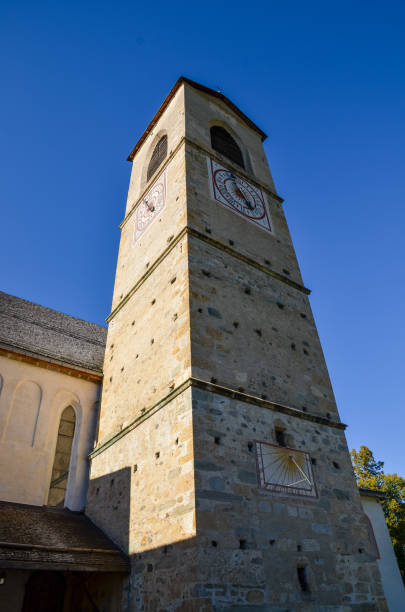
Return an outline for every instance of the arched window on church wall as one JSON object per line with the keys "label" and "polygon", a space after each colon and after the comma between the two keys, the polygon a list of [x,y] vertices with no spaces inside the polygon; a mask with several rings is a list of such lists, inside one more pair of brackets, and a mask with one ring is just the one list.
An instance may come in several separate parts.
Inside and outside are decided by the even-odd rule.
{"label": "arched window on church wall", "polygon": [[214,126],[210,128],[211,141],[211,145],[213,149],[233,162],[244,168],[244,163],[242,153],[240,148],[229,132],[224,128],[220,126]]}
{"label": "arched window on church wall", "polygon": [[69,405],[63,412],[60,420],[54,460],[48,498],[48,505],[63,507],[66,493],[71,455],[76,419],[74,409]]}
{"label": "arched window on church wall", "polygon": [[153,176],[158,168],[163,162],[167,155],[167,137],[165,134],[158,142],[154,149],[148,166],[147,173],[147,182]]}
{"label": "arched window on church wall", "polygon": [[376,559],[380,559],[380,555],[373,527],[370,519],[368,515],[366,513],[365,515],[367,523],[369,539],[374,553],[376,557]]}
{"label": "arched window on church wall", "polygon": [[14,391],[8,420],[5,435],[5,440],[17,442],[27,445],[34,446],[35,436],[40,409],[42,392],[40,386],[35,382],[26,380],[20,382]]}

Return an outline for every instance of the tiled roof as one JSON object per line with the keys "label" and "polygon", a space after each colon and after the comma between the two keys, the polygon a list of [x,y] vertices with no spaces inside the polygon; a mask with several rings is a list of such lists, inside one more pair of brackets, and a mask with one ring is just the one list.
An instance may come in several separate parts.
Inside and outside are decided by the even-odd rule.
{"label": "tiled roof", "polygon": [[102,372],[107,330],[103,327],[62,313],[0,291],[0,346],[8,350],[24,353],[70,366],[100,373]]}
{"label": "tiled roof", "polygon": [[44,569],[49,566],[53,569],[66,569],[100,571],[128,571],[128,558],[84,514],[63,509],[33,506],[8,502],[0,502],[0,564],[5,567],[31,568]]}

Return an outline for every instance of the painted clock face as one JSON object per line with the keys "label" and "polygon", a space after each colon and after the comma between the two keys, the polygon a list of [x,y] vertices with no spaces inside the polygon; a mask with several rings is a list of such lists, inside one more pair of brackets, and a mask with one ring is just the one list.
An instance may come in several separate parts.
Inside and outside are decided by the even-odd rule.
{"label": "painted clock face", "polygon": [[259,482],[261,488],[280,495],[291,496],[309,497],[316,498],[317,494],[312,472],[310,457],[308,453],[294,449],[287,448],[274,445],[263,442],[256,442],[256,454]]}
{"label": "painted clock face", "polygon": [[262,190],[228,169],[225,168],[213,160],[208,158],[208,164],[211,183],[211,189],[213,197],[220,203],[226,207],[243,216],[263,229],[272,232],[271,227],[270,220]]}
{"label": "painted clock face", "polygon": [[133,240],[134,244],[139,240],[153,222],[159,215],[165,206],[166,198],[166,172],[163,172],[159,177],[151,188],[138,205],[134,213],[134,231]]}

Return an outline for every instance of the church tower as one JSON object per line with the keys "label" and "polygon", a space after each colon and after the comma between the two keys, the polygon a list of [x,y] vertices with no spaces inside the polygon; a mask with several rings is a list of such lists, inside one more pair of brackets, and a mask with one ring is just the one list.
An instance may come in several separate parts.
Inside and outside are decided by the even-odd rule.
{"label": "church tower", "polygon": [[131,558],[132,571],[122,609],[203,611],[214,610],[386,610],[380,578],[353,474],[344,433],[345,426],[340,421],[318,335],[284,215],[281,198],[277,194],[262,145],[265,134],[225,96],[184,78],[179,79],[128,158],[133,165],[122,231],[104,367],[104,378],[97,444],[92,454],[87,513]]}

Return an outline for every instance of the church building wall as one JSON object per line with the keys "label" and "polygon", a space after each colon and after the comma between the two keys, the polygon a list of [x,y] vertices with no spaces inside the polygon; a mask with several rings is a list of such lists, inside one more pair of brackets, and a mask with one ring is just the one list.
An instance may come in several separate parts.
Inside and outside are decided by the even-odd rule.
{"label": "church building wall", "polygon": [[98,410],[99,384],[21,361],[0,356],[0,370],[3,381],[3,386],[0,396],[0,462],[3,467],[0,489],[0,500],[36,505],[47,504],[49,488],[61,414],[67,406],[72,406],[76,416],[76,426],[73,443],[65,505],[72,510],[80,510],[84,508],[86,494],[89,464],[88,455],[93,445]]}
{"label": "church building wall", "polygon": [[378,499],[365,494],[360,491],[362,505],[365,513],[370,522],[377,547],[377,563],[381,575],[382,583],[389,608],[389,612],[402,612],[405,608],[405,590],[402,578],[400,573],[385,519],[383,510]]}

